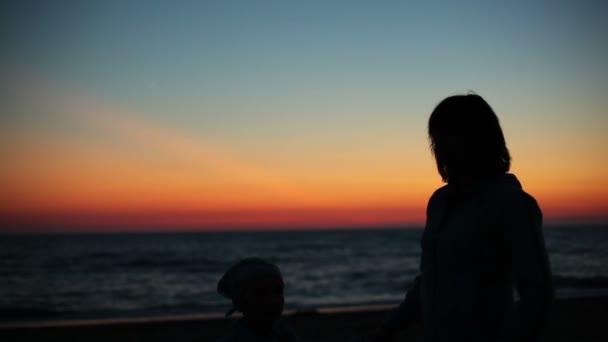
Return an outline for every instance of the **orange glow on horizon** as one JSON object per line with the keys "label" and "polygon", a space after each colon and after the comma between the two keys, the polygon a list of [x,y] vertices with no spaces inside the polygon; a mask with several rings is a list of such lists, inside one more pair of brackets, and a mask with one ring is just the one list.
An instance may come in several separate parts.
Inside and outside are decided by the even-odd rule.
{"label": "orange glow on horizon", "polygon": [[168,211],[152,212],[133,211],[111,212],[56,212],[17,213],[13,212],[4,215],[4,221],[16,231],[27,232],[46,231],[50,230],[83,232],[90,231],[162,231],[205,230],[265,229],[339,228],[350,228],[380,226],[400,226],[405,225],[420,226],[424,220],[422,208],[411,209],[405,208],[368,208],[326,208],[268,209],[264,210],[238,209],[212,211],[208,210],[172,212]]}
{"label": "orange glow on horizon", "polygon": [[[365,144],[350,145],[336,160],[315,150],[300,158],[285,158],[280,165],[262,157],[235,151],[197,135],[163,125],[138,113],[119,109],[42,82],[29,80],[24,87],[33,104],[59,112],[54,120],[81,128],[86,138],[40,124],[22,129],[1,128],[2,158],[8,161],[0,171],[0,185],[4,194],[0,200],[0,231],[25,226],[60,226],[77,228],[142,230],[329,227],[413,224],[424,223],[427,200],[434,190],[442,185],[425,141],[418,146],[401,149],[388,143],[366,148]],[[595,222],[608,217],[608,181],[600,170],[608,171],[608,164],[600,159],[591,164],[585,155],[578,162],[562,160],[555,155],[525,150],[521,143],[513,148],[517,168],[513,171],[521,180],[525,190],[538,199],[548,221],[586,217]]]}

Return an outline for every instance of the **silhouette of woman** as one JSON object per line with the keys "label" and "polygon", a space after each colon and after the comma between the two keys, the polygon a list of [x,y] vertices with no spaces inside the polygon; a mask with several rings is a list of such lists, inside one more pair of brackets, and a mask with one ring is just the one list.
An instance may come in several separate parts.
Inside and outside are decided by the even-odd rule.
{"label": "silhouette of woman", "polygon": [[[474,94],[451,96],[439,103],[430,116],[428,127],[429,138],[439,174],[447,184],[436,191],[430,198],[427,209],[427,218],[421,244],[420,272],[399,307],[394,310],[375,336],[375,341],[389,341],[394,339],[399,331],[412,321],[422,320],[425,341],[500,341],[511,338],[520,341],[537,341],[553,294],[550,269],[542,232],[542,213],[534,198],[525,192],[516,177],[508,172],[511,158],[496,114],[483,98]],[[515,304],[514,289],[521,299]]]}

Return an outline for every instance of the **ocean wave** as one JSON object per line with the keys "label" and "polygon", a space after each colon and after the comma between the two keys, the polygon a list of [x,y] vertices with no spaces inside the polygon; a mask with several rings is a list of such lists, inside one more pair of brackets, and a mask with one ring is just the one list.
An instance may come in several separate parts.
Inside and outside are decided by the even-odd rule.
{"label": "ocean wave", "polygon": [[208,258],[163,258],[141,257],[129,260],[117,265],[130,268],[152,268],[156,269],[161,268],[184,268],[202,270],[209,270],[222,269],[226,267],[225,262],[220,262],[220,261]]}
{"label": "ocean wave", "polygon": [[601,276],[585,277],[578,277],[558,276],[560,275],[552,277],[556,288],[562,288],[568,287],[579,288],[608,288],[608,277]]}
{"label": "ocean wave", "polygon": [[77,314],[79,312],[68,310],[64,310],[58,309],[50,306],[45,308],[35,308],[13,307],[8,307],[0,308],[0,321],[9,321],[26,319],[30,320],[37,319],[47,319],[56,317],[60,315],[62,316],[67,315],[73,314]]}

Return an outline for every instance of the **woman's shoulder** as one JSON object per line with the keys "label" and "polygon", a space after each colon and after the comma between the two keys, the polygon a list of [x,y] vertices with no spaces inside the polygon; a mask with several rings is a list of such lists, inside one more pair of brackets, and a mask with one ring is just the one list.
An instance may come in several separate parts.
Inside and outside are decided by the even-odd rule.
{"label": "woman's shoulder", "polygon": [[518,179],[513,174],[507,174],[497,185],[489,195],[488,202],[494,204],[500,212],[507,213],[511,215],[518,213],[524,214],[533,213],[534,215],[543,216],[539,205],[536,199],[532,195],[525,191]]}
{"label": "woman's shoulder", "polygon": [[518,203],[536,203],[536,199],[532,195],[525,191],[522,185],[515,175],[511,174],[506,174],[504,177],[500,178],[496,185],[493,189],[492,195],[504,201]]}
{"label": "woman's shoulder", "polygon": [[449,190],[448,186],[447,184],[435,190],[432,194],[429,199],[429,205],[432,203],[443,200],[447,197]]}
{"label": "woman's shoulder", "polygon": [[427,217],[431,216],[436,214],[439,209],[440,211],[447,197],[448,189],[447,185],[445,185],[434,191],[429,200],[427,206]]}

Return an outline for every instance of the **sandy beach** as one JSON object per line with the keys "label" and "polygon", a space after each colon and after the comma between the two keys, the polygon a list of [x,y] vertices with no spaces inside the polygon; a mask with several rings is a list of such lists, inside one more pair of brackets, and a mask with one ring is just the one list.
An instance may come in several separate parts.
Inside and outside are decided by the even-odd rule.
{"label": "sandy beach", "polygon": [[[113,319],[33,323],[7,324],[0,325],[0,341],[6,341],[110,341],[114,342],[125,341],[213,341],[230,328],[233,320],[211,315],[194,315],[160,318]],[[386,306],[327,309],[315,311],[287,313],[284,318],[303,341],[349,341],[352,337],[369,334],[379,325],[389,312]],[[598,297],[596,298],[581,298],[559,299],[555,303],[543,336],[543,341],[559,342],[563,341],[596,342],[608,340],[608,331],[605,326],[608,322],[608,297]],[[400,335],[399,341],[420,341],[422,334],[421,326],[411,326]]]}

